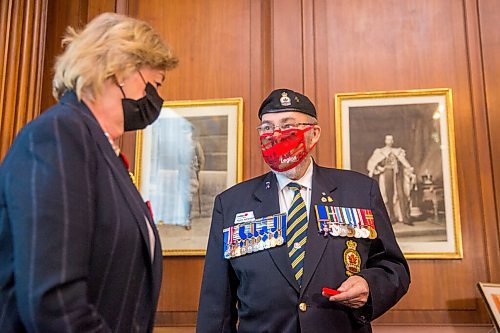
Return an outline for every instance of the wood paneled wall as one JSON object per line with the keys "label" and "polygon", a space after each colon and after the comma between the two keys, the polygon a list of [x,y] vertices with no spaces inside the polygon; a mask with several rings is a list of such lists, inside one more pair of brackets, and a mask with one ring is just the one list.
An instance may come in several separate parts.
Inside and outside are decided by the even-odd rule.
{"label": "wood paneled wall", "polygon": [[[500,3],[496,0],[226,0],[116,0],[81,0],[68,3],[61,0],[47,0],[49,25],[47,29],[43,94],[43,106],[52,104],[50,93],[51,64],[59,49],[60,38],[66,24],[84,23],[102,11],[116,11],[149,21],[173,48],[180,59],[179,67],[169,74],[161,93],[170,100],[244,97],[244,179],[256,176],[267,170],[261,158],[255,128],[258,124],[257,111],[262,100],[273,88],[286,87],[302,91],[316,103],[323,131],[321,140],[315,151],[316,160],[324,166],[335,166],[334,94],[346,92],[440,88],[452,88],[454,96],[454,119],[464,254],[461,260],[411,260],[412,284],[408,295],[392,310],[381,318],[377,323],[454,324],[480,324],[489,321],[475,286],[477,281],[500,281],[500,210],[500,97],[500,38],[499,32]],[[165,271],[157,321],[161,325],[193,325],[195,321],[204,257],[165,257],[164,262]],[[134,136],[126,136],[121,144],[133,156]]]}
{"label": "wood paneled wall", "polygon": [[0,2],[0,160],[4,156],[18,131],[29,121],[39,114],[40,110],[41,82],[43,63],[45,36],[46,12],[47,0],[34,1],[26,0],[6,0]]}

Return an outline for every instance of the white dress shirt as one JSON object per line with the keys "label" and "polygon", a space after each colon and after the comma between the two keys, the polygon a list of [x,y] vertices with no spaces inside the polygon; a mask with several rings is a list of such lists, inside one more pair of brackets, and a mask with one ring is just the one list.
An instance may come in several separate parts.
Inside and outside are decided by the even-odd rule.
{"label": "white dress shirt", "polygon": [[310,207],[312,190],[313,162],[312,163],[312,157],[310,163],[305,173],[301,178],[297,180],[293,180],[288,178],[281,173],[273,171],[277,178],[279,194],[280,213],[287,213],[292,201],[294,196],[294,192],[287,185],[292,182],[301,185],[301,195],[306,207],[308,216],[309,216]]}

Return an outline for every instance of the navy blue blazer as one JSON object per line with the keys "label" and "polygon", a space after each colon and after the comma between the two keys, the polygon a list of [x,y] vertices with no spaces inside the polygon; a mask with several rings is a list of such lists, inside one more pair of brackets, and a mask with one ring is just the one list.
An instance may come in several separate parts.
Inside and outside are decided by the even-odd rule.
{"label": "navy blue blazer", "polygon": [[[315,163],[313,173],[311,205],[305,250],[304,269],[301,289],[293,276],[286,246],[277,247],[227,260],[223,256],[223,229],[234,224],[236,213],[252,211],[256,217],[269,216],[280,212],[277,181],[274,174],[270,173],[239,184],[222,193],[216,198],[203,278],[196,331],[201,333],[216,332],[278,332],[282,333],[311,332],[371,332],[370,321],[380,316],[396,303],[407,291],[410,283],[409,268],[397,243],[377,184],[373,179],[355,172],[319,167]],[[376,239],[354,239],[361,258],[361,270],[359,275],[367,280],[370,290],[369,302],[360,309],[355,310],[330,301],[321,294],[323,287],[338,288],[347,277],[343,255],[348,239],[341,237],[325,237],[319,234],[314,209],[314,204],[325,205],[321,202],[322,192],[332,197],[334,206],[372,209],[378,235]]]}
{"label": "navy blue blazer", "polygon": [[[159,237],[148,210],[122,162],[116,155],[95,118],[88,108],[78,101],[74,93],[68,91],[59,102],[21,130],[0,167],[0,332],[148,332],[152,330],[161,281],[162,257]],[[150,223],[156,238],[154,261],[151,260],[147,227],[146,223]]]}

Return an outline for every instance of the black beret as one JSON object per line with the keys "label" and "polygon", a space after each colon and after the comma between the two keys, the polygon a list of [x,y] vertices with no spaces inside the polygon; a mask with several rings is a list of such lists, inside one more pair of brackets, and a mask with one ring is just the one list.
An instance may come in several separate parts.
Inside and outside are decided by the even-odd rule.
{"label": "black beret", "polygon": [[300,112],[311,116],[317,119],[316,110],[312,102],[306,96],[291,90],[287,89],[278,89],[273,91],[264,101],[259,109],[259,119],[262,119],[262,115],[268,113],[288,112],[291,111]]}

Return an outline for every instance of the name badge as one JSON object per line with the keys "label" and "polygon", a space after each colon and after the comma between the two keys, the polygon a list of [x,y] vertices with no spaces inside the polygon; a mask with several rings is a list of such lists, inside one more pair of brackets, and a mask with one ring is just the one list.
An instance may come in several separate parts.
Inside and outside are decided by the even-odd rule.
{"label": "name badge", "polygon": [[254,213],[253,211],[248,211],[250,212],[244,212],[236,214],[234,224],[238,224],[250,222],[255,220]]}

